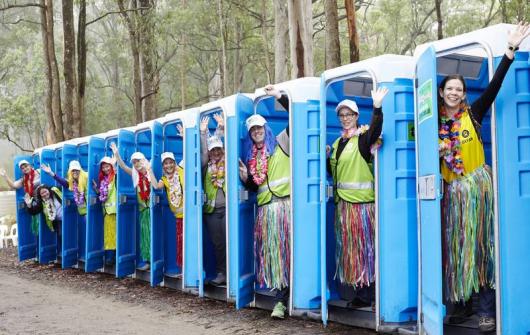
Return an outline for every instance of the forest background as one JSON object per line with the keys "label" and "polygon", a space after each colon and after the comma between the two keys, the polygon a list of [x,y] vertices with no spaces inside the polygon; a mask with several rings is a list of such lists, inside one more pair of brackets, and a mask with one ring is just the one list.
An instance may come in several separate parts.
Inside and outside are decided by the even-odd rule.
{"label": "forest background", "polygon": [[252,92],[258,87],[299,77],[318,75],[324,70],[386,53],[411,55],[418,44],[459,34],[502,22],[515,23],[522,20],[530,21],[530,0],[266,0],[260,1],[226,0],[0,0],[0,136],[3,158],[0,166],[12,171],[11,154],[31,151],[43,145],[129,126],[239,92]]}

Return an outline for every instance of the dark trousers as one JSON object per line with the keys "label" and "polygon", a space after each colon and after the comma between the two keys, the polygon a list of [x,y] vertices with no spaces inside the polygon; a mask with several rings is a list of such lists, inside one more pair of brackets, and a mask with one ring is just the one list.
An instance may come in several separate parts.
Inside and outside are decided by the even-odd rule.
{"label": "dark trousers", "polygon": [[490,288],[481,288],[479,291],[479,304],[477,313],[479,316],[492,317],[496,317],[496,299],[495,290]]}
{"label": "dark trousers", "polygon": [[221,273],[226,274],[226,211],[225,207],[216,208],[212,213],[203,215],[206,226],[214,247],[215,256],[216,260],[216,269],[217,273]]}
{"label": "dark trousers", "polygon": [[338,284],[338,292],[341,299],[348,301],[353,301],[357,299],[364,303],[368,305],[375,301],[375,281],[371,285],[356,289],[352,286],[345,284]]}
{"label": "dark trousers", "polygon": [[286,288],[278,289],[274,289],[275,295],[274,300],[274,304],[278,304],[276,303],[281,302],[286,306],[287,306],[290,292],[289,287],[284,287]]}

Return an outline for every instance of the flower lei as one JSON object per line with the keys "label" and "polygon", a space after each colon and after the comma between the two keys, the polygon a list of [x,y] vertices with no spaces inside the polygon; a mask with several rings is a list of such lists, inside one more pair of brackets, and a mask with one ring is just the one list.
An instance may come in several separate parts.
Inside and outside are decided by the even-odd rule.
{"label": "flower lei", "polygon": [[[249,161],[249,165],[250,173],[252,177],[255,184],[260,186],[264,182],[267,174],[268,168],[268,157],[266,152],[266,148],[264,147],[259,150],[256,145],[254,144],[252,148],[252,155]],[[258,156],[258,151],[260,152]]]}
{"label": "flower lei", "polygon": [[213,160],[209,160],[208,165],[208,172],[210,173],[211,177],[211,181],[214,186],[218,188],[222,188],[224,183],[225,171],[225,165],[224,158],[221,158],[219,161],[215,162]]}
{"label": "flower lei", "polygon": [[108,189],[110,182],[110,178],[109,176],[105,176],[101,181],[100,183],[99,190],[99,199],[101,202],[105,202],[107,200],[108,196]]}
{"label": "flower lei", "polygon": [[138,188],[141,201],[145,201],[149,200],[150,192],[150,184],[148,179],[146,175],[140,172],[137,174],[139,175]]}
{"label": "flower lei", "polygon": [[44,211],[49,221],[54,221],[57,213],[56,210],[52,196],[50,196],[50,198],[44,201]]}
{"label": "flower lei", "polygon": [[180,206],[182,202],[182,189],[177,171],[175,171],[171,177],[167,176],[166,177],[168,181],[169,185],[169,200],[171,205],[176,208],[180,207]]}
{"label": "flower lei", "polygon": [[441,112],[439,134],[439,153],[448,169],[459,175],[464,172],[464,167],[461,150],[462,148],[459,138],[461,122],[460,119],[462,115],[469,108],[465,105],[461,104],[458,112],[452,117],[448,117],[444,106],[441,107]]}
{"label": "flower lei", "polygon": [[28,195],[33,195],[34,188],[34,184],[35,174],[36,173],[34,169],[31,169],[30,173],[23,176],[23,185],[25,193],[30,194]]}
{"label": "flower lei", "polygon": [[73,190],[74,200],[77,206],[84,206],[85,204],[85,197],[84,193],[79,191],[78,186],[78,182],[75,182],[74,180],[73,186]]}
{"label": "flower lei", "polygon": [[365,133],[369,128],[369,126],[367,125],[363,125],[357,128],[343,129],[341,132],[341,137],[344,139],[349,139],[354,136],[359,136]]}

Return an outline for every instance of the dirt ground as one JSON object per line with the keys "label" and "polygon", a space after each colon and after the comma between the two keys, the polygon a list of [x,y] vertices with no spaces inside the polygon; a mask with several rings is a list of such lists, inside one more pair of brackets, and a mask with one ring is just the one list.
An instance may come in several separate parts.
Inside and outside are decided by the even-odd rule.
{"label": "dirt ground", "polygon": [[193,295],[161,287],[151,288],[148,284],[132,279],[117,279],[109,275],[100,273],[88,274],[76,269],[62,270],[56,265],[40,265],[30,261],[19,263],[17,257],[15,248],[0,249],[0,334],[173,334],[352,334],[367,335],[375,332],[332,324],[325,328],[316,321],[288,318],[279,321],[270,319],[269,312],[251,308],[236,311],[232,304],[206,299],[201,299]]}

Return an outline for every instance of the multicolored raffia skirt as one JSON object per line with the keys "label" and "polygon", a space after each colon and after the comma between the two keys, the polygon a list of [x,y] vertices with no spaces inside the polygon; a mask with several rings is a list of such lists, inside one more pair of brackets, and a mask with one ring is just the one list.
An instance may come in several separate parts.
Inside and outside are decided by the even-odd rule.
{"label": "multicolored raffia skirt", "polygon": [[150,262],[150,210],[147,206],[147,208],[141,209],[139,213],[140,233],[140,254],[143,261]]}
{"label": "multicolored raffia skirt", "polygon": [[181,218],[177,218],[176,221],[176,248],[177,246],[176,255],[176,264],[178,267],[182,267],[183,246],[183,219]]}
{"label": "multicolored raffia skirt", "polygon": [[336,269],[335,278],[339,278],[340,282],[358,288],[372,285],[375,279],[375,210],[374,203],[351,203],[340,199],[336,206],[335,214],[336,260]]}
{"label": "multicolored raffia skirt", "polygon": [[39,234],[40,215],[41,214],[36,214],[38,215],[32,215],[31,218],[31,231],[34,236],[38,236]]}
{"label": "multicolored raffia skirt", "polygon": [[257,276],[257,281],[260,287],[265,287],[271,289],[281,289],[289,286],[290,260],[290,198],[281,198],[273,201],[265,205],[258,207],[258,210],[254,232],[254,248]]}
{"label": "multicolored raffia skirt", "polygon": [[104,216],[104,250],[116,250],[116,214],[107,214],[105,215]]}
{"label": "multicolored raffia skirt", "polygon": [[481,287],[495,288],[495,269],[493,192],[491,172],[489,166],[484,166],[457,180],[444,184],[444,195],[442,207],[443,263],[447,297],[453,302],[467,301],[474,292],[478,292]]}

